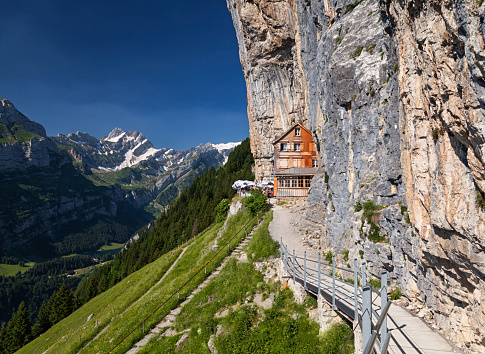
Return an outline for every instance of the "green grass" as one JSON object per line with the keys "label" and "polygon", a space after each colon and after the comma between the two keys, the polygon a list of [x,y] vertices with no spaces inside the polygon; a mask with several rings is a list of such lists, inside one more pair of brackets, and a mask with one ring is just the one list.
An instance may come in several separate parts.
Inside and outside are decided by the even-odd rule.
{"label": "green grass", "polygon": [[[71,315],[55,325],[46,332],[20,350],[19,353],[42,353],[51,348],[53,353],[57,353],[58,350],[64,353],[76,352],[89,341],[108,323],[127,308],[142,294],[141,286],[144,292],[161,278],[175,260],[179,253],[177,250],[166,254],[137,272],[132,274],[110,289],[90,301],[77,310]],[[92,314],[94,314],[93,318],[87,323],[87,318]],[[96,320],[100,322],[100,326],[95,327]],[[82,346],[79,344],[81,339]]]}
{"label": "green grass", "polygon": [[[288,288],[281,290],[281,283],[272,281],[264,282],[262,274],[256,271],[252,262],[239,262],[233,257],[215,278],[190,301],[182,309],[175,322],[174,329],[179,334],[169,337],[162,336],[153,338],[139,353],[173,353],[177,352],[192,353],[209,353],[207,344],[211,336],[219,353],[286,353],[290,347],[290,352],[299,353],[311,352],[324,353],[336,353],[352,330],[343,323],[324,335],[325,340],[319,339],[319,325],[309,319],[306,308],[316,308],[316,299],[310,295],[304,305],[295,304],[292,293]],[[268,213],[264,220],[254,233],[253,238],[246,248],[248,252],[268,241],[268,225],[272,218],[272,213]],[[275,299],[272,308],[265,310],[253,307],[254,297],[258,292],[265,299],[273,294]],[[179,350],[175,345],[185,331],[190,335]],[[342,353],[353,353],[353,339],[351,338]],[[270,247],[261,253],[261,257],[265,258],[275,250]],[[222,332],[216,335],[218,326],[222,327]],[[215,316],[226,312],[225,316]],[[259,261],[258,255],[253,258]]]}
{"label": "green grass", "polygon": [[112,242],[114,243],[109,243],[109,245],[105,245],[103,246],[99,249],[100,251],[113,250],[114,250],[120,249],[125,245],[121,243],[116,243]]}
{"label": "green grass", "polygon": [[40,136],[36,134],[29,132],[25,130],[23,125],[13,125],[9,130],[5,124],[1,124],[0,129],[0,144],[18,142],[23,143],[29,141],[35,137],[40,138]]}
{"label": "green grass", "polygon": [[[91,343],[83,352],[89,353],[94,352],[107,352],[127,334],[140,324],[142,320],[150,315],[157,307],[186,282],[190,281],[180,292],[180,301],[186,298],[205,278],[204,272],[198,272],[203,268],[205,263],[211,259],[217,251],[213,251],[211,247],[219,229],[222,226],[220,222],[207,231],[201,236],[196,238],[173,269],[167,276],[162,283],[155,287],[153,291],[146,295],[143,301],[134,305],[121,317],[113,318],[110,327],[96,340]],[[251,219],[247,212],[241,212],[231,218],[228,224],[227,231],[222,234],[218,244],[224,248],[207,267],[208,274],[214,270],[227,255],[227,249],[224,245],[245,223]],[[179,302],[175,295],[152,316],[146,320],[145,325],[146,331],[158,324],[169,312],[177,306]],[[117,347],[114,353],[124,353],[143,337],[142,328],[140,327]],[[231,250],[235,248],[244,234],[240,232],[230,245]],[[189,281],[193,275],[193,279]]]}
{"label": "green grass", "polygon": [[[249,259],[253,261],[257,261],[266,260],[272,256],[277,257],[279,253],[279,243],[273,240],[270,235],[268,229],[269,225],[273,219],[273,213],[271,210],[265,217],[262,223],[254,233],[253,237],[248,244],[246,250]],[[254,257],[252,256],[254,253]]]}
{"label": "green grass", "polygon": [[[158,280],[174,260],[177,255],[170,252],[156,261],[129,276],[109,290],[90,301],[67,318],[57,324],[41,336],[23,348],[21,352],[30,353],[43,353],[50,345],[55,353],[60,350],[65,353],[71,353],[78,352],[86,346],[82,353],[106,353],[135,328],[165,300],[196,273],[216,252],[211,249],[214,240],[223,223],[219,223],[208,229],[201,235],[193,240],[184,255],[163,282],[147,293],[142,301],[135,303],[135,299],[139,298],[150,287]],[[226,231],[222,235],[218,245],[223,245],[248,221],[253,219],[245,212],[241,212],[231,218]],[[148,330],[153,327],[171,310],[177,306],[178,302],[176,295],[146,321],[144,329]],[[144,336],[140,327],[113,352],[118,353],[124,353],[138,340]],[[205,278],[203,270],[180,291],[180,301],[190,294]],[[227,247],[225,247],[207,268],[208,272],[213,271],[227,254]],[[230,244],[230,248],[234,249],[244,233],[240,233]],[[95,314],[94,318],[87,325],[86,320],[91,313]],[[105,331],[94,341],[93,338],[106,327]],[[96,319],[101,323],[98,327],[94,326]],[[252,228],[253,222],[247,228]],[[123,316],[119,315],[124,312]]]}
{"label": "green grass", "polygon": [[0,276],[14,276],[19,272],[23,273],[25,272],[32,267],[35,263],[31,262],[29,263],[25,263],[25,266],[6,264],[0,264]]}

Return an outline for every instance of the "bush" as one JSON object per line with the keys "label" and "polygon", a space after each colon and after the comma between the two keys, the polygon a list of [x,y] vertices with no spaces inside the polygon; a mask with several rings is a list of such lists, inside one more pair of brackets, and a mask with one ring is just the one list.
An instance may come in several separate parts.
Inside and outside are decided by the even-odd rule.
{"label": "bush", "polygon": [[267,208],[267,196],[263,194],[260,190],[256,189],[251,191],[251,195],[250,196],[245,198],[243,204],[248,210],[252,216],[255,216],[259,211],[264,210]]}
{"label": "bush", "polygon": [[[354,342],[353,338],[352,329],[345,323],[341,322],[333,324],[323,335],[322,338],[323,345],[322,346],[322,352],[328,354],[335,354],[339,353],[346,354],[354,353]],[[350,337],[344,347],[344,343],[350,335]]]}
{"label": "bush", "polygon": [[229,199],[223,199],[217,206],[215,210],[216,214],[216,222],[220,222],[225,220],[230,207],[230,203]]}
{"label": "bush", "polygon": [[483,193],[478,189],[476,191],[476,204],[479,208],[481,211],[485,211],[485,198]]}
{"label": "bush", "polygon": [[393,289],[389,294],[389,299],[392,300],[397,300],[402,296],[402,292],[401,292],[400,288],[396,288],[398,289]]}
{"label": "bush", "polygon": [[348,261],[349,257],[348,259],[349,254],[349,250],[344,250],[343,252],[344,258],[343,256],[344,261]]}
{"label": "bush", "polygon": [[432,129],[432,134],[431,132],[432,137],[435,142],[439,139],[439,136],[443,136],[445,131],[443,127],[439,127],[441,128],[436,128]]}
{"label": "bush", "polygon": [[360,201],[356,201],[358,202],[354,205],[354,211],[357,212],[361,211],[362,209],[362,205]]}
{"label": "bush", "polygon": [[355,59],[361,55],[363,48],[362,46],[358,46],[354,52],[350,54],[350,57],[355,60]]}

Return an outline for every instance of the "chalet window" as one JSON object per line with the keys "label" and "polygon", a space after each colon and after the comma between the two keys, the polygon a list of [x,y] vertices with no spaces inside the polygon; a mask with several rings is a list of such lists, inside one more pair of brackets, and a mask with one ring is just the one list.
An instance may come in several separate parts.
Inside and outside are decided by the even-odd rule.
{"label": "chalet window", "polygon": [[312,167],[318,167],[317,160],[313,159],[312,162]]}
{"label": "chalet window", "polygon": [[285,143],[281,143],[280,146],[280,151],[287,151],[287,144]]}
{"label": "chalet window", "polygon": [[303,188],[303,178],[299,178],[298,181],[298,187]]}
{"label": "chalet window", "polygon": [[311,181],[311,177],[307,177],[309,176],[305,177],[305,188],[309,188],[310,186]]}
{"label": "chalet window", "polygon": [[288,166],[288,162],[287,164],[288,160],[286,159],[281,159],[280,162],[280,168],[287,168]]}
{"label": "chalet window", "polygon": [[289,188],[290,186],[290,182],[289,178],[284,178],[283,181],[283,187],[285,187]]}
{"label": "chalet window", "polygon": [[298,179],[296,177],[292,177],[291,182],[292,182],[292,186],[290,187],[295,188],[297,187]]}
{"label": "chalet window", "polygon": [[294,146],[294,151],[301,151],[300,148],[300,144],[299,143],[295,143]]}
{"label": "chalet window", "polygon": [[300,136],[301,135],[300,128],[295,128],[295,136]]}

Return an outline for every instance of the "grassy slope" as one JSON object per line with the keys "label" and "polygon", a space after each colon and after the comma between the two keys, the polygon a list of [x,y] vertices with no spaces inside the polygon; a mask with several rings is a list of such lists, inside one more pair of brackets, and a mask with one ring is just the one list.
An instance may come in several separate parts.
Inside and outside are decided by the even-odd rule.
{"label": "grassy slope", "polygon": [[[72,314],[55,325],[45,333],[38,338],[27,345],[18,352],[23,353],[42,353],[50,348],[56,353],[59,349],[63,352],[71,352],[79,348],[79,340],[81,335],[81,342],[85,343],[90,340],[110,321],[113,314],[119,314],[138,298],[142,294],[140,286],[146,290],[160,279],[177,257],[180,251],[167,253],[154,262],[145,267],[137,272],[132,274],[116,285],[104,293],[98,296],[83,306]],[[95,314],[88,323],[86,320],[91,314]],[[95,324],[98,320],[100,324],[96,329]]]}
{"label": "grassy slope", "polygon": [[0,264],[0,276],[15,276],[19,271],[22,273],[26,272],[29,269],[34,265],[33,261],[32,263],[25,263],[25,266],[14,265],[6,264]]}
{"label": "grassy slope", "polygon": [[[291,352],[300,353],[314,352],[331,354],[339,351],[350,330],[345,324],[338,324],[319,338],[319,324],[310,320],[306,310],[316,306],[316,299],[309,297],[304,305],[296,304],[289,289],[281,290],[280,283],[270,281],[264,284],[262,274],[255,270],[253,262],[243,263],[231,259],[218,276],[214,279],[185,306],[177,317],[175,328],[180,334],[170,337],[160,337],[152,339],[140,353],[172,353],[176,352],[191,353],[209,353],[207,344],[212,334],[215,337],[213,341],[219,353],[287,353],[291,347]],[[254,260],[269,259],[278,254],[278,244],[271,239],[268,230],[268,226],[272,219],[271,211],[256,231],[246,250],[248,254],[255,253]],[[258,309],[252,305],[255,293],[262,294],[263,299],[275,294],[275,300],[272,308],[265,310]],[[176,344],[184,331],[188,331],[189,337],[178,350]],[[353,352],[353,341],[351,340],[341,353],[346,354]],[[227,317],[214,316],[224,310],[228,311]],[[223,330],[217,334],[217,326]]]}
{"label": "grassy slope", "polygon": [[[157,282],[175,259],[176,255],[169,253],[126,278],[109,290],[90,301],[70,316],[57,324],[41,336],[23,348],[19,353],[42,353],[50,348],[50,352],[55,353],[59,350],[65,353],[77,352],[87,345],[86,349],[81,352],[88,353],[104,353],[108,351],[145,318],[156,309],[158,305],[190,278],[210,259],[215,255],[216,251],[212,251],[211,246],[222,225],[219,222],[194,239],[185,253],[164,281],[149,292],[140,303],[134,303],[147,289]],[[226,231],[222,235],[218,245],[224,245],[246,222],[250,221],[248,228],[252,227],[255,222],[246,212],[242,212],[231,218]],[[172,309],[178,305],[177,296],[173,298],[145,322],[146,331],[154,326]],[[115,352],[124,352],[142,337],[141,327],[119,346]],[[180,293],[180,302],[205,278],[204,272],[200,272]],[[227,250],[223,250],[207,268],[208,272],[213,271],[227,254]],[[231,249],[235,248],[244,233],[240,233],[230,244]],[[109,323],[109,328],[95,340],[91,340]],[[95,316],[87,323],[88,316],[94,312]],[[121,317],[117,315],[128,309]],[[96,320],[100,322],[99,326],[95,327]],[[139,290],[142,284],[143,291]]]}

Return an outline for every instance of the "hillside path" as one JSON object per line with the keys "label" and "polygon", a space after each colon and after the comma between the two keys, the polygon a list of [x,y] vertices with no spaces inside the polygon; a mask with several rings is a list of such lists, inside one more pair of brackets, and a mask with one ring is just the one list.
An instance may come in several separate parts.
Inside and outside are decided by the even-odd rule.
{"label": "hillside path", "polygon": [[[409,311],[393,302],[389,310],[388,329],[392,335],[388,352],[395,354],[411,354],[416,353],[418,354],[461,353],[455,348],[444,338],[421,318],[416,316]],[[290,208],[283,206],[273,204],[273,220],[269,226],[270,235],[277,242],[283,241],[291,255],[294,249],[296,256],[303,257],[305,250],[308,258],[318,259],[318,251],[308,246],[304,234],[300,228],[302,215],[299,213],[298,208]],[[351,297],[354,297],[354,290],[352,286],[340,283],[337,283],[337,290]],[[354,303],[343,297],[338,299],[341,305],[353,309]],[[332,285],[330,276],[322,278],[322,289],[326,284],[327,289],[331,289]],[[373,297],[374,304],[380,304],[380,298],[377,295]],[[314,284],[312,293],[317,294],[316,284]],[[309,289],[312,282],[307,280]],[[380,306],[376,305],[376,309],[380,311]]]}
{"label": "hillside path", "polygon": [[299,227],[301,218],[303,217],[299,212],[297,208],[291,208],[284,206],[274,204],[272,205],[273,215],[273,219],[268,228],[269,231],[272,238],[279,243],[281,239],[288,248],[288,250],[295,250],[295,255],[298,256],[303,257],[306,250],[308,258],[318,259],[318,251],[308,245],[307,240],[302,231]]}
{"label": "hillside path", "polygon": [[[153,338],[160,335],[169,336],[173,336],[179,334],[170,328],[175,322],[177,316],[185,305],[193,299],[195,295],[205,288],[212,279],[217,276],[230,258],[234,256],[238,256],[241,252],[243,247],[247,245],[252,237],[254,230],[256,230],[262,220],[261,218],[251,231],[228,256],[226,256],[218,267],[201,283],[198,286],[178,307],[174,309],[143,338],[134,345],[130,350],[125,353],[132,354],[136,353],[144,347]],[[161,334],[164,331],[165,329],[165,333]]]}
{"label": "hillside path", "polygon": [[[168,270],[162,276],[157,283],[156,283],[149,289],[139,298],[131,304],[125,308],[125,310],[118,316],[121,316],[127,312],[130,308],[139,302],[153,289],[162,282],[165,278],[172,270],[183,255],[187,249],[188,246],[184,248],[183,247],[182,251],[177,258],[172,264]],[[87,346],[89,346],[92,342],[96,340],[108,329],[111,324],[110,322],[109,324],[104,327],[98,334],[83,347],[80,351],[81,352],[85,350]]]}

